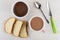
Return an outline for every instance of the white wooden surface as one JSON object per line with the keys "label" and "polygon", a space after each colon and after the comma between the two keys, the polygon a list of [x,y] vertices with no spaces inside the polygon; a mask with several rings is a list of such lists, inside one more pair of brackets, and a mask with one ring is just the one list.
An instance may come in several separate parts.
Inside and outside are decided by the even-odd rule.
{"label": "white wooden surface", "polygon": [[[21,1],[19,0],[0,0],[0,40],[60,40],[60,0],[22,0],[24,1],[29,5],[30,9],[29,14],[28,12],[28,16],[22,18],[14,16],[12,12],[12,6],[15,1]],[[35,15],[36,15],[37,15],[42,17],[44,21],[45,25],[44,23],[44,27],[43,30],[45,30],[45,33],[41,32],[43,31],[36,32],[32,31],[29,27],[28,25],[29,34],[29,37],[28,38],[24,38],[16,37],[12,35],[5,32],[4,29],[4,24],[6,20],[10,17],[15,17],[19,19],[28,21],[29,23],[30,18]],[[36,9],[33,3],[35,3],[33,2],[37,1],[41,3],[42,7],[42,9],[49,20],[49,15],[46,3],[48,2],[46,1],[49,1],[51,8],[53,16],[54,17],[57,29],[57,33],[55,35],[52,31],[52,29],[51,24],[47,24],[41,12],[39,11],[41,10]]]}

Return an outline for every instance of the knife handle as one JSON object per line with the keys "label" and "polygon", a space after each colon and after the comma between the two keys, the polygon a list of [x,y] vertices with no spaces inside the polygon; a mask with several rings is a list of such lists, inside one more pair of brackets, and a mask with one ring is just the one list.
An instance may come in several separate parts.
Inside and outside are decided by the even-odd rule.
{"label": "knife handle", "polygon": [[56,33],[56,26],[54,20],[55,19],[51,17],[51,22],[52,28],[54,33]]}

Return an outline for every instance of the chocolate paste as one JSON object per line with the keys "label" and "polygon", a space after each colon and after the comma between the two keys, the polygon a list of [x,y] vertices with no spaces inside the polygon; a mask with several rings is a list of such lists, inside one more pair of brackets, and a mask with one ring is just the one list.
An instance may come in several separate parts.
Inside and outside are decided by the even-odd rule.
{"label": "chocolate paste", "polygon": [[14,6],[13,10],[15,15],[19,17],[25,16],[27,14],[28,10],[28,9],[27,5],[23,2],[17,2]]}
{"label": "chocolate paste", "polygon": [[33,29],[37,31],[42,29],[43,25],[43,20],[39,17],[35,17],[31,20],[30,24],[32,28]]}

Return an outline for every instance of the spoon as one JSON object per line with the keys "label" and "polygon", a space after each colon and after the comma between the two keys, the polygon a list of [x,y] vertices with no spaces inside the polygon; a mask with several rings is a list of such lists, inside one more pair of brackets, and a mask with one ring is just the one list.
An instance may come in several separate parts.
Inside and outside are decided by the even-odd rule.
{"label": "spoon", "polygon": [[41,4],[37,2],[34,3],[34,4],[37,9],[40,9],[44,17],[47,22],[48,23],[49,23],[48,19],[46,17],[41,8]]}

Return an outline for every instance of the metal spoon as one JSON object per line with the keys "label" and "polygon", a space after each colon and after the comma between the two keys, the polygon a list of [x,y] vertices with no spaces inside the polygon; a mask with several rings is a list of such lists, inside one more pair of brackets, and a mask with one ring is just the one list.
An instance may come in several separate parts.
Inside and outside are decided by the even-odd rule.
{"label": "metal spoon", "polygon": [[37,7],[36,8],[40,9],[44,17],[47,22],[48,23],[49,23],[48,19],[46,17],[43,12],[41,8],[41,4],[37,2],[36,2],[33,4]]}

